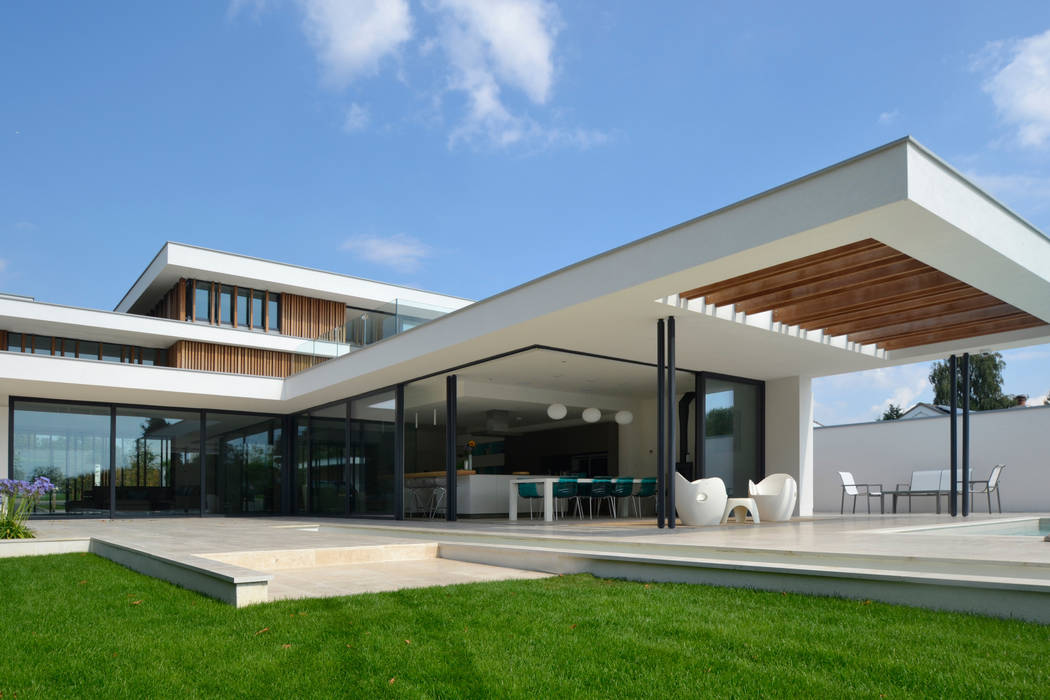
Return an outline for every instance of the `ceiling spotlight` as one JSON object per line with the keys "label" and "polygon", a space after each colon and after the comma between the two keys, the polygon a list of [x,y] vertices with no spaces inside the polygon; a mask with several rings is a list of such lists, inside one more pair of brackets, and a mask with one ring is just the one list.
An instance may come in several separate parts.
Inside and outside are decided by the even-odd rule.
{"label": "ceiling spotlight", "polygon": [[554,420],[560,420],[566,417],[567,413],[568,413],[567,408],[564,404],[559,403],[555,403],[548,406],[547,411],[547,415]]}

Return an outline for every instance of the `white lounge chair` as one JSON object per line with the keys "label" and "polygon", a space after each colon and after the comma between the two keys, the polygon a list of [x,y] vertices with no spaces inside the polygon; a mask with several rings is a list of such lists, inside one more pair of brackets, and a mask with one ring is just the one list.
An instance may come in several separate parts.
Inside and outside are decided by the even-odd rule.
{"label": "white lounge chair", "polygon": [[675,508],[684,525],[700,526],[717,524],[721,521],[728,498],[724,482],[718,477],[697,480],[690,482],[680,474],[675,472]]}
{"label": "white lounge chair", "polygon": [[851,472],[838,472],[842,483],[842,495],[840,501],[840,514],[844,513],[844,499],[847,494],[853,497],[852,512],[855,514],[857,495],[866,495],[868,513],[871,513],[870,501],[873,496],[879,498],[880,504],[880,512],[884,513],[884,502],[883,489],[881,484],[859,484],[855,483],[854,478]]}
{"label": "white lounge chair", "polygon": [[757,484],[748,480],[748,495],[756,501],[761,521],[785,521],[790,520],[797,500],[798,491],[796,482],[793,477],[787,474],[780,473],[769,475]]}

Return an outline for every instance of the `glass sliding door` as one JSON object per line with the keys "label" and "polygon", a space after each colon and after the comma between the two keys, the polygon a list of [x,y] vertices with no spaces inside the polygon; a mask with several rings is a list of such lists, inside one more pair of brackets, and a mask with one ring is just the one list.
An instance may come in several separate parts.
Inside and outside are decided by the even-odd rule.
{"label": "glass sliding door", "polygon": [[446,380],[444,375],[406,384],[404,394],[405,407],[404,414],[405,516],[417,515],[431,517],[444,517],[447,508],[446,443]]}
{"label": "glass sliding door", "polygon": [[45,475],[58,489],[42,499],[33,513],[48,515],[79,515],[108,516],[110,506],[110,408],[106,406],[50,403],[17,400],[12,402],[12,450],[11,477],[20,480],[29,480]]}
{"label": "glass sliding door", "polygon": [[200,413],[196,411],[171,411],[117,407],[116,412],[116,474],[116,512],[123,513],[187,515],[200,513]]}
{"label": "glass sliding door", "polygon": [[341,403],[310,412],[309,435],[310,467],[310,501],[312,513],[326,515],[346,515],[347,505],[346,434],[346,403]]}
{"label": "glass sliding door", "polygon": [[272,514],[280,511],[280,494],[282,463],[281,439],[282,435],[281,420],[277,417],[248,414],[232,414],[208,412],[206,416],[206,512],[210,514],[238,515],[245,514]]}
{"label": "glass sliding door", "polygon": [[365,396],[351,401],[350,416],[350,515],[393,516],[395,507],[395,438],[396,434],[395,413],[395,393],[391,390]]}
{"label": "glass sliding door", "polygon": [[703,428],[702,477],[719,477],[724,481],[730,497],[746,497],[748,481],[758,481],[763,477],[764,467],[764,394],[762,382],[701,373],[699,383],[703,388],[704,423]]}

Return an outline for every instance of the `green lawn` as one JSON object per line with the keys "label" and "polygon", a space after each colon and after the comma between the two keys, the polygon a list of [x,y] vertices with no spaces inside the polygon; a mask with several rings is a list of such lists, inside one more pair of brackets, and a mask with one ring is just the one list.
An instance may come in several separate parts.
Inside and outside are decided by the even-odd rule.
{"label": "green lawn", "polygon": [[523,697],[727,697],[810,696],[1047,697],[1050,692],[1050,626],[862,602],[679,584],[647,584],[604,580],[582,575],[531,581],[475,584],[332,599],[272,603],[239,610],[133,572],[90,554],[0,559],[4,638],[0,697],[339,697]]}

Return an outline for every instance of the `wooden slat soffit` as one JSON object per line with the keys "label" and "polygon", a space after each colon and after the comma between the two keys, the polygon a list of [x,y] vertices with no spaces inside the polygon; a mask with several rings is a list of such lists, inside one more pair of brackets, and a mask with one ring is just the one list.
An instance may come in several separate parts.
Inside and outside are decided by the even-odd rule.
{"label": "wooden slat soffit", "polygon": [[736,310],[749,314],[772,311],[774,321],[834,335],[845,335],[853,342],[878,345],[886,351],[1046,325],[1042,320],[873,239],[868,239],[680,293],[682,299],[704,298],[705,302],[718,306],[735,305]]}

